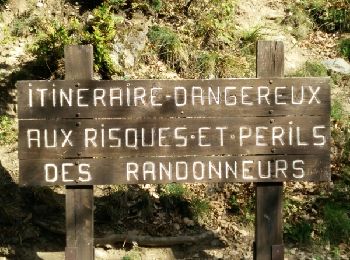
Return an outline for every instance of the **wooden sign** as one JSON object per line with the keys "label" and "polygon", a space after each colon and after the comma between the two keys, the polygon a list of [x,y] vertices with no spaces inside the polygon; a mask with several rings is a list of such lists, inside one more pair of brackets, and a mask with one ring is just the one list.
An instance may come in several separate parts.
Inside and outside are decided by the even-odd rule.
{"label": "wooden sign", "polygon": [[60,81],[24,81],[18,82],[18,113],[20,119],[41,118],[125,118],[158,117],[222,117],[288,115],[320,115],[325,116],[329,113],[330,99],[329,78],[272,78],[270,79],[227,79],[205,80],[141,80],[119,81],[68,80]]}
{"label": "wooden sign", "polygon": [[329,78],[272,78],[266,79],[171,80],[96,81],[92,80],[36,81],[22,81],[18,83],[20,183],[24,185],[66,185],[127,183],[210,182],[324,181],[330,179],[330,125],[329,121],[330,107]]}
{"label": "wooden sign", "polygon": [[20,175],[20,183],[28,185],[99,185],[115,183],[126,184],[172,183],[217,182],[275,182],[308,180],[309,181],[327,181],[329,177],[329,160],[327,155],[291,155],[287,156],[281,155],[258,155],[254,156],[198,156],[164,157],[131,157],[88,159],[39,159],[20,160],[20,169],[25,170],[25,174]]}

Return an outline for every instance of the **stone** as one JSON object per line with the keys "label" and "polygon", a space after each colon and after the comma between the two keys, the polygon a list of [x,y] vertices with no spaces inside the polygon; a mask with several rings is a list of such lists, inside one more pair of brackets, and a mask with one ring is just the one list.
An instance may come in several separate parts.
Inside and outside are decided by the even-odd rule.
{"label": "stone", "polygon": [[334,59],[329,59],[322,61],[322,63],[327,69],[332,71],[337,72],[344,74],[350,74],[350,65],[347,61],[342,58],[338,58]]}
{"label": "stone", "polygon": [[185,217],[186,218],[183,218],[184,225],[185,224],[188,226],[194,226],[194,221],[189,219],[189,218]]}
{"label": "stone", "polygon": [[180,230],[180,225],[178,223],[174,223],[173,225],[175,230]]}
{"label": "stone", "polygon": [[108,250],[113,249],[113,246],[109,244],[106,244],[104,247],[105,250]]}
{"label": "stone", "polygon": [[101,259],[106,259],[108,255],[108,253],[102,248],[95,248],[95,256],[98,260],[98,258]]}
{"label": "stone", "polygon": [[210,244],[212,245],[210,246],[216,247],[220,246],[221,243],[220,242],[218,239],[213,239],[215,240],[212,240]]}
{"label": "stone", "polygon": [[132,53],[131,53],[129,49],[125,49],[123,55],[124,53],[124,67],[127,68],[132,68],[134,66],[135,62],[135,58]]}
{"label": "stone", "polygon": [[36,7],[40,8],[44,7],[44,4],[41,2],[37,2]]}

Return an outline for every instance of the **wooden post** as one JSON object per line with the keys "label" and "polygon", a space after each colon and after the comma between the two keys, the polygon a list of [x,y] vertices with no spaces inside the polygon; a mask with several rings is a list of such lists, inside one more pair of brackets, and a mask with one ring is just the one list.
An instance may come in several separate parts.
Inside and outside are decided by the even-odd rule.
{"label": "wooden post", "polygon": [[[283,182],[273,183],[256,183],[256,209],[255,232],[254,260],[283,260],[284,256],[283,239],[282,216]],[[256,64],[257,70],[256,74],[258,78],[280,77],[284,77],[284,50],[282,42],[270,41],[259,41],[257,45],[257,55]],[[273,116],[273,109],[268,112]]]}
{"label": "wooden post", "polygon": [[[93,215],[93,186],[66,186],[66,239],[65,260],[90,260],[94,259],[94,246],[93,239],[94,231],[93,226],[94,222]],[[84,46],[66,46],[64,50],[65,60],[65,78],[71,80],[92,79],[93,75],[93,49],[91,45]],[[72,117],[79,118],[79,114],[67,115],[67,117]],[[78,152],[77,157],[80,156]]]}

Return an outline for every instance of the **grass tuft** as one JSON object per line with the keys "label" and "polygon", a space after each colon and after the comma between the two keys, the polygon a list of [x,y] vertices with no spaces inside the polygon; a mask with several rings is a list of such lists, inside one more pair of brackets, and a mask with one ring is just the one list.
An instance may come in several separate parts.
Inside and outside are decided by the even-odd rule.
{"label": "grass tuft", "polygon": [[291,75],[291,76],[300,77],[323,77],[327,76],[327,68],[322,64],[318,62],[312,61],[307,61],[301,68]]}
{"label": "grass tuft", "polygon": [[148,33],[148,37],[151,43],[156,50],[160,59],[162,60],[172,68],[176,69],[180,69],[183,64],[187,62],[188,58],[183,48],[183,45],[179,37],[173,30],[168,27],[163,27],[156,25],[150,28]]}

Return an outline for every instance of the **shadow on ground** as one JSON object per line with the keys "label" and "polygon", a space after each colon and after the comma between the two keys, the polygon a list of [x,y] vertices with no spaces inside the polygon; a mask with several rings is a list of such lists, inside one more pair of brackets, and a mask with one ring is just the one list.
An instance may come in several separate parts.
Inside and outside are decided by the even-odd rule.
{"label": "shadow on ground", "polygon": [[19,187],[12,179],[9,173],[0,162],[0,252],[0,256],[5,256],[11,259],[39,259],[36,254],[37,251],[43,251],[47,250],[54,251],[59,251],[64,249],[65,238],[61,235],[51,234],[37,226],[36,222],[41,221],[60,220],[62,223],[64,219],[64,209],[63,205],[64,199],[63,195],[56,194],[50,188],[27,188]]}
{"label": "shadow on ground", "polygon": [[[65,212],[64,208],[65,202],[64,195],[55,192],[47,187],[20,187],[14,182],[9,173],[0,163],[0,256],[5,256],[9,259],[39,259],[37,252],[63,252],[65,247]],[[149,192],[142,189],[137,185],[131,185],[120,191],[112,191],[105,196],[95,198],[95,237],[100,237],[106,233],[125,234],[137,230],[141,236],[160,237],[166,240],[167,237],[181,235],[192,236],[201,234],[209,231],[195,223],[190,227],[180,224],[180,232],[174,223],[184,217],[192,217],[189,203],[183,199],[164,196],[157,203]],[[183,245],[175,245],[171,247],[175,259],[187,258],[192,255],[196,255],[200,257],[214,259],[204,250],[224,248],[224,243],[216,238],[217,243],[212,243],[213,237],[208,237],[199,243]],[[124,248],[123,243],[118,242],[112,243],[115,247]]]}

